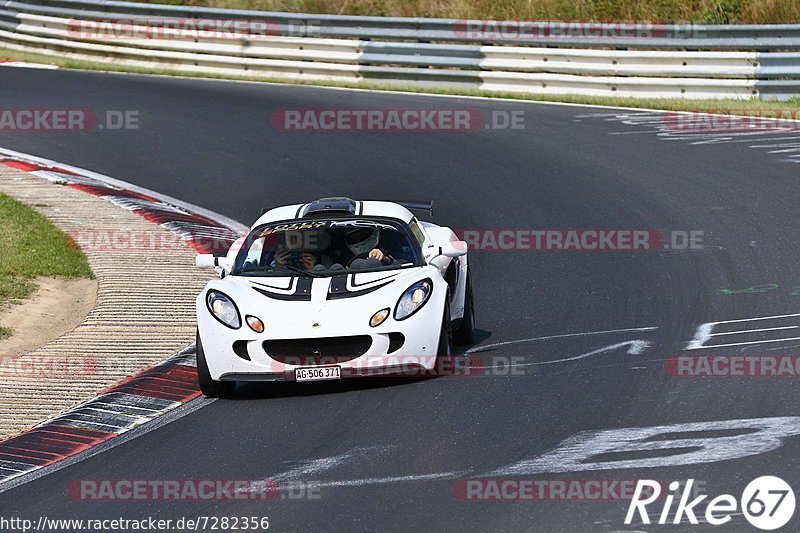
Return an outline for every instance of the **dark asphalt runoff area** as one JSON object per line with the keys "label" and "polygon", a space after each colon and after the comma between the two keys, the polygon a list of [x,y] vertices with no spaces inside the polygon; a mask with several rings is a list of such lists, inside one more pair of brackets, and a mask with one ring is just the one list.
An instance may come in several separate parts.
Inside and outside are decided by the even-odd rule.
{"label": "dark asphalt runoff area", "polygon": [[[0,131],[0,146],[97,171],[201,206],[250,225],[264,208],[342,194],[358,199],[435,200],[434,221],[456,229],[484,232],[535,230],[653,230],[670,240],[696,232],[695,246],[620,251],[515,250],[470,252],[480,340],[470,355],[477,372],[434,379],[378,379],[318,385],[246,385],[234,399],[219,400],[146,434],[0,495],[1,514],[32,518],[269,517],[270,531],[743,531],[752,529],[738,508],[728,524],[712,527],[701,513],[710,498],[727,493],[738,499],[751,479],[774,474],[800,490],[800,389],[797,377],[698,377],[673,375],[666,360],[674,356],[798,356],[799,349],[800,277],[799,167],[782,155],[727,135],[698,138],[666,134],[648,122],[626,123],[624,110],[167,78],[5,68],[0,71],[0,108],[126,110],[138,113],[138,128],[118,131]],[[580,497],[550,501],[463,500],[462,489],[484,490],[488,480],[538,481],[550,488],[559,482],[640,480],[694,481],[710,496],[698,508],[701,523],[660,526],[624,523],[629,501]],[[474,110],[486,116],[523,116],[522,127],[468,131],[284,131],[269,121],[275,111],[304,110]],[[286,493],[276,500],[172,501],[86,501],[69,496],[70,482],[89,480],[273,480],[282,485],[312,484],[311,496]],[[657,522],[665,500],[646,508]],[[797,516],[784,530],[799,530]]]}

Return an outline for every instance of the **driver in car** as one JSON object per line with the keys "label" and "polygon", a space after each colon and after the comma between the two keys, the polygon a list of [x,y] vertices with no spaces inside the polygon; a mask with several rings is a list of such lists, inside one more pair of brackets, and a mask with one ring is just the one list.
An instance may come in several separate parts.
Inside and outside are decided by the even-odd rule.
{"label": "driver in car", "polygon": [[376,228],[356,228],[346,232],[344,238],[346,246],[353,255],[347,260],[354,263],[360,259],[365,260],[378,260],[383,265],[391,265],[394,261],[392,256],[378,248],[380,237],[380,229]]}

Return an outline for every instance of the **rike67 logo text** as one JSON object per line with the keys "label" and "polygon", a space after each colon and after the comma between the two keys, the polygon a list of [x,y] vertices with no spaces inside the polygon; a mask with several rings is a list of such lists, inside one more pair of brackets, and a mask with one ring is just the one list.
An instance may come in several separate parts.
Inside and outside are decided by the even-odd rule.
{"label": "rike67 logo text", "polygon": [[[750,482],[745,488],[739,500],[729,494],[719,495],[708,502],[702,515],[707,523],[714,526],[724,524],[730,521],[740,507],[742,516],[754,527],[763,530],[775,530],[787,524],[792,518],[795,508],[795,496],[791,487],[783,479],[773,476],[762,476]],[[664,499],[660,514],[657,520],[657,524],[681,524],[684,519],[697,526],[700,505],[708,496],[703,494],[691,500],[694,479],[689,479],[685,484],[674,481],[669,484],[669,491]],[[642,524],[650,524],[651,520],[647,507],[657,501],[662,495],[662,488],[659,482],[652,480],[638,480],[624,523],[629,526],[634,520],[637,513]],[[673,515],[673,503],[677,496],[679,501]],[[683,486],[682,494],[676,493]]]}

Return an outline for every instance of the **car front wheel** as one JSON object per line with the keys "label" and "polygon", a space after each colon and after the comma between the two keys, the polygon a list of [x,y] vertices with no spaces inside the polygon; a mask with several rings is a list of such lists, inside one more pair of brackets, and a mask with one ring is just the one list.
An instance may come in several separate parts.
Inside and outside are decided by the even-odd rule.
{"label": "car front wheel", "polygon": [[235,382],[226,382],[213,380],[210,374],[198,330],[196,337],[196,353],[198,384],[203,394],[208,397],[215,398],[220,398],[232,395],[235,389]]}
{"label": "car front wheel", "polygon": [[450,316],[449,297],[445,303],[445,307],[443,315],[438,345],[435,372],[437,376],[445,375],[451,373],[454,359],[452,355],[453,349],[453,331]]}

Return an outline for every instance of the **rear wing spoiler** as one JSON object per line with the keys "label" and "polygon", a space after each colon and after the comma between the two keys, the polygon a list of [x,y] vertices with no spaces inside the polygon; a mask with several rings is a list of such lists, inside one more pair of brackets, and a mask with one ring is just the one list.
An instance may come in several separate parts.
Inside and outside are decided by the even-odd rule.
{"label": "rear wing spoiler", "polygon": [[414,211],[423,211],[428,213],[432,218],[433,214],[433,201],[426,202],[404,201],[395,202],[409,210]]}
{"label": "rear wing spoiler", "polygon": [[[409,210],[414,211],[423,211],[428,213],[432,218],[433,201],[426,202],[408,201],[400,201],[396,202],[393,202],[404,207]],[[262,216],[267,212],[273,208],[271,207],[265,207],[261,209],[261,214]],[[338,199],[332,199],[334,200],[338,200]],[[331,199],[327,199],[328,200],[333,200]]]}

